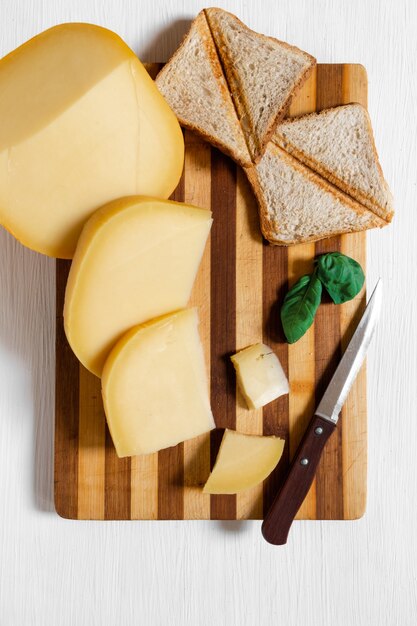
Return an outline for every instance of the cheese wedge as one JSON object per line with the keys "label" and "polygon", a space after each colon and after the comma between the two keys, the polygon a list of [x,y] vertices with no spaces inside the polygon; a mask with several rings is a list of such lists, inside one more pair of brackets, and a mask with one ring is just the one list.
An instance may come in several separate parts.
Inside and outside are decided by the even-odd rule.
{"label": "cheese wedge", "polygon": [[254,486],[262,481],[271,473],[278,463],[282,455],[285,441],[275,436],[265,436],[249,435],[226,429],[224,434],[214,467],[203,489],[204,493],[217,494],[234,494]]}
{"label": "cheese wedge", "polygon": [[40,34],[2,59],[0,65],[0,222],[26,246],[50,256],[72,258],[84,222],[101,205],[119,197],[135,194],[144,194],[167,198],[177,185],[182,172],[184,151],[183,136],[176,118],[143,66],[126,44],[114,33],[98,26],[74,23],[56,26]]}
{"label": "cheese wedge", "polygon": [[235,368],[237,377],[238,384],[245,398],[249,408],[256,409],[261,407],[274,400],[280,396],[289,393],[289,384],[282,367],[277,357],[270,347],[259,342],[240,351],[231,357],[232,362]]}
{"label": "cheese wedge", "polygon": [[152,453],[209,431],[215,426],[210,406],[203,350],[198,332],[198,317],[195,308],[177,312],[132,329],[115,346],[105,364],[102,379],[102,392],[105,412],[118,457]]}
{"label": "cheese wedge", "polygon": [[128,197],[113,202],[103,207],[92,216],[83,229],[72,264],[67,284],[64,308],[64,325],[68,340],[75,354],[87,369],[100,377],[104,362],[111,349],[121,336],[135,325],[184,307],[188,301],[212,222],[210,211],[175,202],[144,197]]}

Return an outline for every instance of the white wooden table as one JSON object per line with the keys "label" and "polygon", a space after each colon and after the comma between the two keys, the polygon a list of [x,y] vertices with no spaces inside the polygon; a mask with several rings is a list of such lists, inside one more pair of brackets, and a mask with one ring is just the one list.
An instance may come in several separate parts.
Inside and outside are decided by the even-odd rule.
{"label": "white wooden table", "polygon": [[[385,280],[385,303],[382,319],[369,355],[369,489],[367,515],[356,522],[297,522],[293,528],[288,546],[274,549],[260,538],[260,523],[176,522],[73,522],[60,519],[52,509],[54,389],[54,262],[26,250],[1,229],[0,238],[0,626],[188,625],[285,626],[413,625],[417,623],[417,459],[417,222],[417,4],[412,0],[384,1],[237,0],[221,3],[256,30],[277,36],[314,54],[320,62],[363,62],[369,76],[369,106],[382,166],[396,198],[397,217],[389,228],[368,234],[368,282],[371,286],[379,275]],[[117,31],[144,61],[164,60],[174,50],[192,18],[203,5],[195,1],[84,0],[0,0],[0,56],[47,27],[63,21],[90,21]]]}

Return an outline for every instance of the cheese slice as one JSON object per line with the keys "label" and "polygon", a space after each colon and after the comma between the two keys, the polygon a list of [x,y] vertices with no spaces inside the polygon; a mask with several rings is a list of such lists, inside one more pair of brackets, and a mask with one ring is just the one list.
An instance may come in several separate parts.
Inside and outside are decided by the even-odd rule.
{"label": "cheese slice", "polygon": [[249,408],[256,409],[261,407],[274,400],[280,396],[289,393],[289,384],[282,367],[277,357],[270,347],[262,343],[258,343],[247,347],[231,357],[231,359],[236,370],[238,384],[247,402]]}
{"label": "cheese slice", "polygon": [[210,211],[175,202],[144,197],[128,197],[113,202],[103,207],[92,216],[83,229],[70,271],[66,289],[64,309],[64,322],[67,338],[75,354],[87,369],[100,377],[104,362],[112,347],[125,332],[136,325],[161,315],[186,307],[212,222]]}
{"label": "cheese slice", "polygon": [[210,406],[203,350],[198,332],[198,317],[195,308],[177,312],[132,329],[115,346],[105,364],[102,379],[102,392],[105,412],[118,457],[152,453],[209,431],[215,426]]}
{"label": "cheese slice", "polygon": [[184,151],[183,136],[176,118],[143,66],[126,44],[114,33],[98,26],[73,23],[54,27],[40,34],[2,59],[0,65],[0,222],[26,246],[50,256],[72,258],[84,222],[101,205],[119,197],[135,194],[144,194],[167,198],[177,185],[182,172]]}
{"label": "cheese slice", "polygon": [[226,429],[224,433],[214,467],[203,489],[204,493],[217,494],[234,494],[257,485],[271,473],[278,463],[283,453],[285,441],[275,436],[267,436],[249,435]]}

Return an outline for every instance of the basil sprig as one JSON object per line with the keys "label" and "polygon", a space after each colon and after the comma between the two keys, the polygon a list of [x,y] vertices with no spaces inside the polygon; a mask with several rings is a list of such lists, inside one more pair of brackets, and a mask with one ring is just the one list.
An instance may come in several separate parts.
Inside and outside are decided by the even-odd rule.
{"label": "basil sprig", "polygon": [[323,285],[335,304],[340,304],[352,299],[361,291],[365,278],[362,267],[353,259],[338,252],[321,255],[315,262],[315,268],[312,274],[301,277],[286,294],[281,310],[281,319],[284,332],[289,343],[293,343],[302,337],[312,324],[321,299]]}

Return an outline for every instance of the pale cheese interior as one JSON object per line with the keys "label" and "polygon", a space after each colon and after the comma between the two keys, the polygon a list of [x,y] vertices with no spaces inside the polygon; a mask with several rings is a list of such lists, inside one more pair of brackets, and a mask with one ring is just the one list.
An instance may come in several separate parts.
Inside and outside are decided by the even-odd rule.
{"label": "pale cheese interior", "polygon": [[244,349],[231,357],[231,359],[236,370],[238,384],[247,402],[249,408],[259,408],[274,400],[280,396],[289,392],[289,384],[282,367],[276,355],[270,347],[262,343],[258,343]]}
{"label": "pale cheese interior", "polygon": [[261,436],[244,434],[226,429],[221,444],[214,467],[204,487],[204,492],[214,494],[234,494],[257,485],[271,473],[278,463],[282,455],[285,441],[275,436]]}
{"label": "pale cheese interior", "polygon": [[112,347],[124,333],[135,325],[186,306],[212,223],[210,211],[193,207],[186,204],[141,197],[134,197],[119,200],[99,210],[89,221],[83,231],[70,272],[65,296],[64,317],[65,330],[71,347],[85,367],[99,376],[106,358]]}
{"label": "pale cheese interior", "polygon": [[198,318],[195,309],[178,312],[132,330],[116,345],[105,365],[102,381],[103,398],[107,419],[118,457],[152,453],[209,431],[215,427],[210,407],[203,351],[198,332]]}

